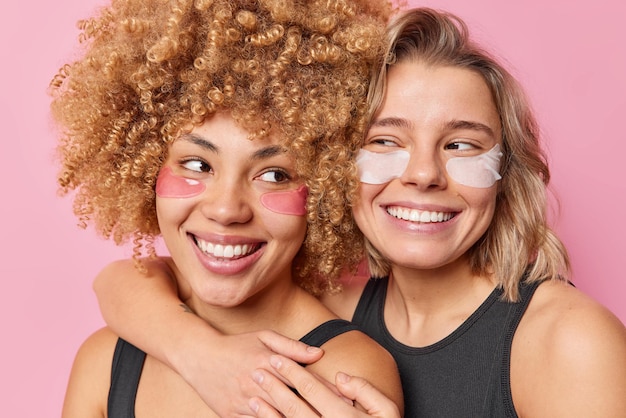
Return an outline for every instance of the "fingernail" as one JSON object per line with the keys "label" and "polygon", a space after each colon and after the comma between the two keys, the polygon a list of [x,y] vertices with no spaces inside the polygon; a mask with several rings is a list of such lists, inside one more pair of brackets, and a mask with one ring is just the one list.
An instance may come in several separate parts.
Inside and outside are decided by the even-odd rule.
{"label": "fingernail", "polygon": [[308,352],[313,353],[318,353],[323,350],[320,349],[322,348],[312,346],[308,346],[307,349]]}
{"label": "fingernail", "polygon": [[275,356],[271,356],[270,359],[270,365],[276,369],[280,368],[282,366],[282,362],[279,357]]}
{"label": "fingernail", "polygon": [[252,376],[253,380],[258,384],[264,383],[263,382],[264,378],[261,372],[255,371]]}
{"label": "fingernail", "polygon": [[338,372],[336,377],[339,382],[342,383],[348,383],[350,380],[350,376],[342,372]]}
{"label": "fingernail", "polygon": [[258,412],[260,407],[258,401],[254,399],[253,399],[249,401],[249,406],[255,414],[256,413]]}

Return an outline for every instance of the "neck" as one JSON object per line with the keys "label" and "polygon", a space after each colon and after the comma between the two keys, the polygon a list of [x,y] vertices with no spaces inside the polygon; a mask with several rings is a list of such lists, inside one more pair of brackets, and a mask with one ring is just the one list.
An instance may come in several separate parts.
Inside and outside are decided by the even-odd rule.
{"label": "neck", "polygon": [[394,337],[405,344],[415,346],[424,346],[432,344],[444,338],[457,328],[484,302],[495,286],[490,277],[472,275],[468,259],[460,259],[453,263],[436,269],[420,270],[410,269],[394,266],[390,278],[385,309],[385,322]]}
{"label": "neck", "polygon": [[276,281],[266,288],[237,305],[225,307],[208,304],[204,302],[196,295],[192,293],[186,303],[195,313],[221,332],[227,334],[239,334],[269,329],[291,338],[296,339],[300,338],[310,330],[325,320],[329,319],[326,315],[331,314],[316,299],[297,285],[290,279]]}

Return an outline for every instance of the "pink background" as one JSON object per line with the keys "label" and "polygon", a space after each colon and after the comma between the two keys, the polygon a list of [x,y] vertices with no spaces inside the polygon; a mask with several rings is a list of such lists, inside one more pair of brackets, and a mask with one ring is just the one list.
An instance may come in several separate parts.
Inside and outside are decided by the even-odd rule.
{"label": "pink background", "polygon": [[[0,417],[47,417],[59,416],[70,366],[77,347],[88,334],[103,324],[91,286],[93,277],[110,260],[131,255],[128,248],[118,248],[76,227],[70,200],[57,198],[52,153],[55,139],[49,126],[47,84],[60,65],[71,55],[78,33],[74,24],[104,0],[37,0],[33,2],[11,2],[0,29],[2,65],[0,113],[5,130],[2,156],[0,221],[4,301],[0,305],[2,348],[0,379]],[[464,17],[484,44],[506,58],[510,68],[524,83],[543,127],[553,171],[553,187],[561,203],[560,213],[554,216],[556,227],[572,254],[575,285],[614,311],[626,323],[626,283],[621,263],[625,248],[626,222],[621,214],[626,202],[626,127],[626,47],[625,8],[621,0],[572,1],[568,0],[531,0],[511,3],[498,0],[425,0],[418,4],[448,9]]]}

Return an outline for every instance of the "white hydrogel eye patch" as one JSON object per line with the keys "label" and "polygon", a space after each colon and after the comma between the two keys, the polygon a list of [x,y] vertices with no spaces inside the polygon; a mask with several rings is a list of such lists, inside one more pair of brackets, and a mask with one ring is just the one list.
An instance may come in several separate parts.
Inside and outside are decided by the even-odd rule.
{"label": "white hydrogel eye patch", "polygon": [[496,144],[492,149],[485,153],[470,157],[457,157],[449,159],[446,165],[446,169],[450,177],[459,184],[477,188],[488,188],[494,185],[497,180],[502,179],[499,173],[500,165],[500,161],[503,154],[500,149],[500,145]]}
{"label": "white hydrogel eye patch", "polygon": [[[479,188],[488,188],[501,178],[499,171],[502,154],[498,143],[486,153],[470,157],[457,157],[449,159],[446,165],[446,169],[450,177],[459,184]],[[360,181],[369,184],[383,184],[401,176],[408,166],[410,156],[409,152],[401,150],[385,153],[376,153],[361,149],[357,155],[356,162],[358,168]]]}
{"label": "white hydrogel eye patch", "polygon": [[401,150],[385,153],[376,153],[361,149],[357,155],[356,162],[358,168],[360,181],[364,183],[373,184],[383,184],[389,182],[395,178],[400,177],[408,165],[410,157],[409,152]]}

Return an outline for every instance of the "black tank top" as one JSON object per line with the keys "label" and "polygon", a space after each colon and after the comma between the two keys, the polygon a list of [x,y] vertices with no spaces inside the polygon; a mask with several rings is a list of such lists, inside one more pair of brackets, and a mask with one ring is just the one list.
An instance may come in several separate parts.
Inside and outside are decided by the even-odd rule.
{"label": "black tank top", "polygon": [[417,348],[404,345],[392,337],[385,325],[383,315],[388,279],[371,279],[367,284],[360,299],[352,321],[390,352],[398,363],[405,400],[405,417],[440,417],[450,418],[517,417],[512,401],[510,386],[510,353],[513,336],[538,283],[520,286],[520,301],[516,303],[503,302],[500,298],[502,291],[496,288],[481,305],[465,322],[449,335],[433,345]]}
{"label": "black tank top", "polygon": [[[140,378],[146,354],[131,344],[119,338],[115,348],[112,365],[111,385],[109,392],[107,409],[109,418],[134,418],[135,401]],[[319,347],[329,340],[348,331],[359,330],[358,326],[342,319],[336,319],[322,323],[299,340],[307,344]]]}

